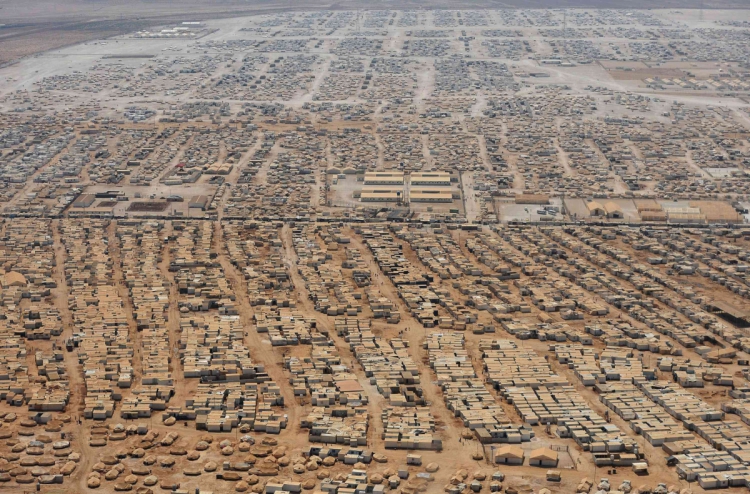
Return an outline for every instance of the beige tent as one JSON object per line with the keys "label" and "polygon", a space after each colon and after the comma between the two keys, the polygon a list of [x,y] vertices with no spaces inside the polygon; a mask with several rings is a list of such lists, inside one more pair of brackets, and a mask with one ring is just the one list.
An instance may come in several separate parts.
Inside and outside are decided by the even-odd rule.
{"label": "beige tent", "polygon": [[558,463],[558,454],[554,451],[546,447],[542,447],[534,450],[531,452],[529,465],[533,466],[548,467],[556,467]]}
{"label": "beige tent", "polygon": [[2,287],[19,286],[27,286],[27,281],[25,276],[17,272],[11,271],[4,274],[2,278]]}
{"label": "beige tent", "polygon": [[604,204],[605,211],[608,218],[613,218],[620,219],[624,217],[623,209],[617,204],[611,201]]}
{"label": "beige tent", "polygon": [[591,201],[586,204],[589,211],[590,216],[606,216],[606,211],[602,204],[596,201]]}
{"label": "beige tent", "polygon": [[509,464],[522,465],[525,457],[524,452],[520,447],[512,445],[507,445],[496,450],[494,454],[494,460],[496,464]]}

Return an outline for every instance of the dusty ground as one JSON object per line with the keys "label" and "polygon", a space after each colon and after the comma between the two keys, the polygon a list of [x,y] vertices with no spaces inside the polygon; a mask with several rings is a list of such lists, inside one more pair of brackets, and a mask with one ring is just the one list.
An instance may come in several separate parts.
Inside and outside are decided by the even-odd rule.
{"label": "dusty ground", "polygon": [[[618,468],[616,473],[594,467],[588,454],[580,450],[572,440],[558,438],[548,433],[544,426],[534,426],[535,440],[522,445],[524,450],[553,445],[567,448],[560,456],[562,483],[549,483],[544,480],[544,469],[532,467],[495,467],[482,460],[472,460],[471,455],[483,450],[474,440],[458,441],[458,434],[465,429],[445,408],[442,395],[433,383],[431,370],[426,366],[422,370],[422,385],[438,423],[438,433],[444,440],[443,452],[420,451],[424,464],[434,461],[442,465],[427,489],[439,489],[457,469],[490,473],[499,470],[506,474],[505,485],[536,491],[545,487],[556,493],[570,493],[582,478],[608,477],[615,486],[625,479],[630,479],[634,486],[659,482],[687,486],[676,477],[674,469],[666,466],[663,452],[642,442],[650,470],[648,477],[637,478],[628,468]],[[220,463],[224,458],[234,462],[248,454],[236,453],[228,458],[219,454],[218,443],[227,440],[237,446],[239,433],[209,434],[211,445],[197,460],[187,460],[173,452],[181,449],[192,451],[200,439],[207,435],[179,423],[170,427],[163,425],[156,414],[152,418],[133,421],[111,419],[110,423],[144,423],[162,436],[170,432],[179,434],[179,438],[172,447],[158,446],[148,451],[149,455],[177,460],[173,466],[154,466],[149,469],[162,480],[169,479],[179,482],[182,488],[197,487],[222,491],[232,484],[214,478],[214,474],[204,473],[198,477],[188,477],[180,473],[189,467],[203,464],[209,459]],[[138,436],[114,442],[105,450],[88,447],[89,430],[100,424],[86,419],[80,427],[74,422],[81,412],[80,391],[74,391],[70,409],[73,421],[63,427],[83,456],[75,475],[81,492],[86,492],[85,479],[92,466],[106,456],[131,449],[139,444]],[[259,442],[266,439],[275,447],[285,447],[289,457],[295,457],[308,443],[299,438],[307,433],[299,427],[299,420],[311,407],[289,395],[286,408],[290,425],[278,435],[252,434]],[[282,369],[284,356],[308,354],[304,346],[272,349],[265,338],[250,330],[246,337],[254,360],[265,364],[272,378],[280,384],[287,379],[288,373]],[[373,463],[368,470],[371,474],[404,465],[408,451],[385,450],[379,435],[380,425],[376,416],[384,401],[375,388],[365,384],[364,390],[370,397],[371,428],[368,434],[368,448],[388,455],[388,464]],[[223,226],[217,220],[214,224],[214,247],[227,278],[236,292],[240,318],[249,325],[255,309],[248,304],[242,279],[222,246]],[[407,316],[400,324],[388,325],[375,321],[374,332],[385,339],[401,336],[408,341],[415,361],[426,362],[427,354],[421,345],[428,332]],[[346,343],[332,331],[333,319],[315,311],[299,275],[291,269],[292,279],[297,289],[299,308],[306,316],[316,317],[322,330],[329,330],[344,361],[355,361]],[[367,264],[373,267],[373,283],[385,296],[397,301],[403,315],[409,314],[395,289],[376,267],[373,257],[355,232],[347,227],[344,231]],[[570,369],[550,358],[552,369],[572,383],[595,411],[604,416],[606,408],[591,389],[583,387]],[[54,273],[58,285],[51,300],[60,307],[66,327],[65,336],[74,330],[64,300],[68,289],[62,268]],[[124,277],[119,267],[120,254],[115,235],[117,226],[112,222],[105,232],[113,247],[109,253],[115,264],[114,278],[117,283]],[[291,244],[291,229],[286,225],[281,231],[283,257],[293,266],[298,258]],[[718,407],[726,389],[710,386],[693,392]],[[543,355],[549,354],[549,343],[529,339],[519,344]],[[196,381],[178,379],[175,401],[190,394]],[[479,340],[488,336],[466,332],[466,346],[470,353],[476,354]],[[81,386],[80,376],[73,359],[67,359],[73,391]],[[405,257],[420,271],[427,272],[409,246],[401,241]],[[64,262],[63,239],[55,232],[54,251],[61,267]],[[130,331],[136,350],[134,363],[143,349],[134,325]],[[51,342],[33,342],[28,350],[51,350]],[[141,462],[133,457],[121,460],[127,469],[138,468]],[[280,478],[313,479],[317,471],[300,475],[282,474]],[[612,422],[623,431],[629,431],[629,425],[612,413]],[[348,472],[350,468],[340,464],[327,470],[330,475]],[[691,276],[683,279],[697,288],[704,286],[699,277]],[[519,419],[512,406],[504,402],[504,408],[512,421]],[[534,323],[537,311],[534,307],[531,314],[522,315],[518,320]],[[331,262],[340,263],[344,258],[343,251],[333,251]],[[94,492],[113,492],[113,483],[108,482]],[[362,383],[367,381],[357,364],[352,367]],[[470,234],[455,231],[451,234],[458,241]],[[462,246],[463,253],[475,264],[479,261]],[[491,322],[488,314],[480,313],[480,322]],[[599,351],[605,349],[600,341],[595,340],[594,348]],[[573,327],[582,329],[584,321],[569,323]],[[0,410],[6,412],[18,410],[2,404]],[[505,338],[510,337],[501,331],[490,337]],[[127,291],[123,287],[121,295],[129,305]],[[41,490],[48,493],[63,492],[46,487]],[[731,299],[734,295],[724,290],[722,297]],[[412,475],[423,470],[418,467],[410,467]],[[169,262],[169,251],[165,250],[164,266]],[[701,358],[689,351],[684,356],[697,359]],[[607,317],[616,318],[620,313],[616,309]],[[367,309],[360,316],[368,318],[371,314]],[[740,369],[735,366],[727,366],[732,373]],[[660,379],[669,379],[669,375],[658,373]],[[448,288],[454,297],[460,296],[454,289]],[[693,493],[704,492],[699,488],[692,486]],[[179,375],[179,363],[175,362],[175,373]],[[178,296],[173,290],[170,301]],[[165,235],[172,233],[168,225]],[[649,356],[651,365],[656,356]],[[165,270],[164,276],[173,276]],[[741,492],[731,489],[723,492]]]}
{"label": "dusty ground", "polygon": [[[191,44],[159,40],[138,40],[111,36],[168,22],[186,20],[185,11],[193,18],[229,17],[211,23],[220,30],[209,34],[201,41],[219,41],[238,38],[247,21],[238,15],[250,12],[274,12],[315,7],[315,3],[262,2],[249,6],[232,2],[211,4],[186,2],[179,5],[183,10],[173,14],[173,6],[164,2],[104,3],[72,2],[62,8],[59,3],[36,2],[31,9],[24,9],[18,1],[6,2],[2,5],[2,18],[12,25],[0,29],[0,56],[8,60],[64,45],[72,46],[27,58],[4,69],[1,93],[9,94],[16,90],[30,90],[44,77],[85,70],[102,60],[124,59],[135,66],[166,50],[174,50],[180,57],[195,58],[200,55]],[[465,427],[447,408],[442,394],[427,363],[428,354],[422,344],[429,333],[437,330],[423,328],[413,317],[396,289],[378,267],[371,253],[353,227],[342,223],[343,233],[372,271],[372,284],[397,305],[402,317],[401,323],[389,325],[377,319],[373,323],[373,333],[387,341],[399,337],[408,341],[412,358],[421,363],[420,376],[425,395],[437,424],[437,434],[443,441],[443,451],[422,451],[423,465],[434,461],[442,466],[425,491],[438,493],[457,470],[480,471],[489,475],[498,469],[506,474],[506,484],[518,487],[523,493],[539,491],[543,486],[559,494],[573,492],[580,479],[608,477],[615,489],[623,479],[630,479],[635,487],[644,484],[653,486],[660,481],[686,488],[673,467],[667,467],[663,451],[648,445],[630,429],[630,425],[613,414],[612,422],[625,434],[642,444],[651,474],[637,479],[630,468],[618,468],[616,473],[594,467],[590,456],[569,439],[561,439],[541,426],[534,426],[535,438],[521,447],[528,451],[543,446],[555,446],[561,449],[560,465],[563,481],[559,485],[546,482],[543,469],[526,466],[499,468],[487,462],[487,452],[474,439],[460,440]],[[220,464],[224,460],[239,461],[249,459],[252,451],[240,449],[240,432],[211,434],[211,447],[190,461],[181,452],[194,450],[205,434],[195,429],[191,423],[166,426],[157,412],[149,419],[126,421],[119,418],[118,409],[108,425],[144,423],[163,437],[170,432],[180,434],[174,446],[156,446],[147,453],[160,459],[171,458],[176,462],[171,466],[153,465],[152,470],[163,479],[177,481],[182,489],[201,487],[223,493],[233,489],[234,483],[218,480],[212,471],[197,476],[182,475],[186,467],[203,465],[210,460]],[[279,254],[292,280],[298,309],[329,334],[336,348],[361,383],[369,399],[370,422],[367,448],[387,456],[387,463],[372,463],[368,469],[371,474],[402,466],[409,452],[386,450],[381,436],[383,428],[379,413],[387,402],[365,376],[345,340],[335,334],[333,318],[316,311],[296,266],[298,259],[292,241],[294,224],[275,223],[281,242],[278,246],[261,245],[262,259]],[[670,119],[659,113],[669,109],[670,92],[652,93],[631,81],[649,75],[674,75],[684,70],[714,70],[709,66],[688,67],[674,63],[652,69],[638,63],[634,72],[618,71],[617,65],[597,64],[575,66],[571,68],[542,66],[534,59],[511,63],[515,70],[545,70],[551,77],[540,81],[525,80],[518,97],[532,96],[546,84],[564,84],[581,93],[587,86],[603,84],[611,89],[656,97],[648,114],[660,123]],[[310,348],[304,345],[281,348],[271,347],[267,337],[251,329],[242,338],[254,362],[262,363],[273,380],[281,386],[289,424],[279,435],[252,434],[258,442],[285,448],[281,457],[296,458],[308,444],[307,431],[300,428],[300,419],[312,409],[308,399],[295,397],[287,384],[291,376],[283,364],[287,356],[308,357]],[[65,414],[58,417],[63,424],[58,432],[72,433],[75,449],[82,455],[71,481],[64,486],[68,492],[88,492],[85,480],[99,459],[141,446],[142,436],[131,436],[111,443],[104,449],[89,446],[92,431],[101,423],[88,420],[79,425],[76,420],[83,410],[84,382],[79,362],[71,352],[64,360],[72,392],[72,400]],[[160,234],[162,258],[157,270],[168,286],[168,339],[170,354],[169,370],[176,376],[174,403],[181,404],[197,390],[197,379],[183,379],[179,351],[181,317],[178,304],[181,298],[175,274],[169,270],[177,241],[181,238],[176,221],[167,220]],[[76,330],[69,299],[73,284],[82,282],[65,276],[66,242],[57,227],[73,219],[63,216],[53,221],[50,233],[55,262],[53,278],[56,285],[45,302],[58,309],[65,331],[56,341],[27,341],[27,361],[31,368],[35,350],[51,351],[53,345],[72,335]],[[259,309],[250,303],[244,274],[236,267],[228,250],[223,206],[229,202],[226,193],[221,199],[216,221],[196,211],[202,219],[198,224],[209,224],[213,235],[210,250],[231,288],[243,328],[253,328],[253,317]],[[195,97],[195,95],[117,96],[112,87],[94,96],[84,92],[71,91],[45,103],[50,111],[62,112],[72,106],[107,101],[101,114],[119,119],[126,107],[134,104],[158,107],[160,111]],[[147,350],[133,318],[133,303],[124,284],[127,274],[120,265],[124,256],[117,238],[118,224],[113,221],[100,231],[108,246],[106,254],[114,265],[111,278],[127,314],[127,330],[134,349],[133,368],[135,386],[143,379],[142,359]],[[357,187],[352,177],[342,180],[327,194],[318,188],[332,181],[332,177],[317,173],[310,203],[318,212],[338,214],[361,205],[350,196]],[[518,344],[550,358],[551,368],[573,385],[594,411],[604,416],[607,410],[593,389],[583,387],[573,371],[555,361],[548,342],[519,339]],[[218,189],[203,178],[197,184],[169,187],[154,181],[150,187],[117,185],[133,202],[137,195],[155,195],[155,202],[172,193],[187,197],[198,194],[213,195]],[[464,172],[461,179],[462,200],[450,205],[415,205],[411,211],[428,212],[428,207],[437,212],[457,208],[471,220],[479,218],[479,195],[474,191],[472,174]],[[746,105],[740,99],[721,99],[720,95],[683,92],[673,96],[675,100],[703,105],[721,104],[737,119],[750,123],[750,119],[740,112]],[[700,275],[675,277],[682,283],[742,307],[748,302]],[[659,16],[679,18],[692,27],[708,27],[715,20],[732,18],[732,11],[707,11],[703,13],[693,12],[660,11]],[[498,201],[494,206],[503,220],[541,219],[537,206],[524,206]],[[318,67],[308,90],[298,92],[284,102],[290,110],[297,111],[312,100],[312,93],[328,73],[328,66]],[[116,124],[117,131],[197,127],[214,127],[206,120],[184,124],[159,123],[152,117],[148,122],[134,124],[120,122]],[[425,57],[420,62],[415,102],[421,111],[434,88],[433,73],[421,70],[429,59]],[[54,160],[33,174],[6,206],[13,206],[35,192],[40,186],[32,180],[58,163]],[[704,389],[692,391],[717,408],[725,400],[725,388],[709,384]],[[480,0],[457,3],[441,2],[430,3],[429,7],[506,7],[516,5],[515,1],[501,3]],[[271,173],[271,165],[281,152],[278,138],[253,181],[263,185]],[[478,335],[466,330],[466,349],[478,360],[479,340],[485,338],[513,338],[499,329],[494,335]],[[373,122],[345,122],[322,123],[316,120],[313,128],[333,132],[349,126],[371,131]],[[430,274],[408,242],[398,241],[404,257],[418,274]],[[293,134],[298,124],[261,122],[265,117],[255,119],[261,132]],[[604,105],[605,97],[595,96],[599,106],[592,117],[629,115],[632,109]],[[232,172],[226,178],[228,183],[236,184],[241,170],[261,144],[259,140],[245,151]],[[87,165],[78,178],[88,192],[100,192],[116,186],[89,183],[93,167]],[[464,240],[474,234],[452,230],[448,233],[456,240],[463,255],[476,265],[481,263],[467,248]],[[566,322],[579,331],[589,322],[628,317],[612,306],[609,316]],[[516,165],[519,152],[507,159],[515,179],[510,192],[523,192],[523,179]],[[240,63],[239,56],[222,63],[209,77],[217,77],[234,71]],[[513,315],[515,320],[535,325],[542,311],[532,305],[531,313]],[[439,284],[455,300],[467,299],[449,279]],[[513,406],[492,392],[513,423],[521,423]],[[624,242],[616,241],[616,245],[640,261],[645,261],[651,254],[634,250]],[[734,363],[724,365],[740,385],[746,385],[741,366]],[[471,108],[471,117],[479,117],[489,98],[482,94]],[[318,473],[293,474],[287,467],[278,477],[305,480],[317,477]],[[346,256],[343,249],[329,251],[330,262],[339,267]],[[397,3],[388,1],[377,7],[417,8],[424,2]],[[483,165],[488,168],[487,144],[483,136],[477,143]],[[333,9],[353,8],[365,4],[345,1],[321,7]],[[122,201],[114,204],[115,214],[124,218],[131,203]],[[222,455],[218,444],[226,440],[238,449],[231,455]],[[143,461],[128,457],[121,462],[129,470],[142,467]],[[409,28],[397,27],[390,42],[394,48]],[[329,475],[348,473],[352,468],[338,464],[327,471]],[[22,409],[0,402],[0,412],[14,412],[23,417]],[[560,152],[565,177],[575,176],[566,157]],[[185,141],[168,165],[175,165],[190,144]],[[478,311],[479,322],[491,324],[494,318],[486,311]],[[464,115],[457,119],[458,127],[466,131],[472,119]],[[172,205],[169,210],[189,213],[186,201]],[[107,482],[95,492],[114,492],[114,482]],[[0,444],[0,454],[7,455],[14,439]],[[247,101],[228,100],[234,113]],[[620,180],[607,183],[619,193],[624,189]],[[83,137],[85,128],[83,123],[75,127],[76,138]],[[0,429],[23,430],[9,420]],[[318,208],[318,200],[327,198],[333,205]],[[13,218],[3,223],[3,231],[20,220]],[[693,350],[685,350],[685,357],[701,359]],[[532,2],[523,7],[541,7],[550,2]],[[601,352],[605,345],[597,339],[592,347]],[[647,354],[647,367],[655,363],[656,355]],[[550,316],[555,323],[564,322],[558,312]],[[561,149],[560,138],[549,140],[557,150]],[[371,319],[372,311],[366,307],[360,316]],[[412,479],[425,468],[411,467]],[[471,456],[483,451],[485,459],[475,460]],[[706,3],[705,8],[721,6],[724,2]],[[119,144],[113,140],[108,147],[114,153]],[[511,293],[520,297],[520,291],[511,283]],[[31,301],[23,299],[21,309],[31,307]],[[595,0],[584,5],[611,5]],[[659,267],[661,274],[672,276],[663,265]],[[18,486],[13,490],[0,484],[0,490],[18,492]],[[660,379],[671,379],[667,373],[656,373]],[[98,41],[86,44],[76,44],[89,38]],[[624,288],[635,290],[632,284],[623,281]],[[672,2],[665,2],[654,6],[672,7]],[[630,7],[646,6],[644,2],[634,2]],[[42,492],[61,492],[46,486]],[[226,157],[224,147],[217,161]],[[53,204],[55,199],[46,199],[45,205]],[[431,160],[426,144],[425,159]],[[561,204],[561,199],[553,198],[553,204]],[[281,54],[269,53],[271,60]],[[563,119],[557,118],[558,131]],[[679,316],[679,321],[686,322],[687,317]],[[328,148],[327,159],[331,161],[331,152]],[[378,162],[383,163],[381,148]],[[559,260],[549,260],[550,267]],[[531,38],[535,44],[542,38]],[[578,200],[579,209],[586,206]],[[693,486],[694,493],[703,491]]]}
{"label": "dusty ground", "polygon": [[[54,0],[47,0],[30,3],[17,0],[3,0],[0,4],[0,66],[29,55],[93,39],[104,38],[172,21],[186,20],[185,13],[192,19],[200,16],[201,20],[236,16],[244,14],[265,13],[310,9],[369,9],[371,5],[360,0],[333,2],[310,0],[291,2],[276,0],[252,0],[250,5],[230,0],[215,0],[211,2],[198,2],[194,0],[182,0],[177,6],[165,0],[155,2],[139,1],[135,3],[109,0],[94,1],[78,0],[64,3]],[[422,0],[409,0],[402,2],[388,0],[377,5],[380,9],[462,8],[620,8],[608,0],[566,0],[562,2],[545,0],[519,1],[474,0],[426,2]],[[695,8],[718,9],[747,8],[747,3],[741,0],[662,0],[655,2],[637,0],[628,3],[627,8]]]}

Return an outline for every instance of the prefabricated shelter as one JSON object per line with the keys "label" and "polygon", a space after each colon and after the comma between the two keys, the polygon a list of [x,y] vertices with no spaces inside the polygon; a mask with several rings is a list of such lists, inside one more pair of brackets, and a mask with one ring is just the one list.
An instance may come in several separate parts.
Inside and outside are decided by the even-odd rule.
{"label": "prefabricated shelter", "polygon": [[404,185],[404,174],[401,172],[366,172],[364,176],[364,185]]}
{"label": "prefabricated shelter", "polygon": [[82,194],[73,202],[72,207],[75,208],[86,208],[91,206],[94,202],[97,197],[93,194]]}
{"label": "prefabricated shelter", "polygon": [[655,199],[634,199],[634,203],[642,221],[667,221],[667,215],[660,204]]}
{"label": "prefabricated shelter", "polygon": [[453,201],[453,196],[451,191],[447,188],[416,187],[412,187],[410,191],[410,202],[438,202],[449,203]]}
{"label": "prefabricated shelter", "polygon": [[360,194],[360,202],[396,202],[402,199],[404,194],[402,188],[392,187],[364,187]]}
{"label": "prefabricated shelter", "polygon": [[741,223],[744,221],[742,216],[728,203],[723,201],[690,201],[690,208],[698,208],[705,217],[706,221],[710,223]]}
{"label": "prefabricated shelter", "polygon": [[229,175],[233,169],[233,165],[229,163],[214,163],[207,168],[205,172],[208,175]]}
{"label": "prefabricated shelter", "polygon": [[447,172],[435,171],[437,172],[415,172],[410,175],[410,181],[411,185],[436,186],[450,186],[451,180],[451,175]]}
{"label": "prefabricated shelter", "polygon": [[545,205],[549,205],[549,196],[545,194],[535,194],[524,193],[515,195],[515,204],[524,204]]}
{"label": "prefabricated shelter", "polygon": [[671,223],[680,223],[701,224],[706,222],[706,217],[701,212],[700,208],[690,207],[665,207],[664,209],[667,215],[668,221]]}
{"label": "prefabricated shelter", "polygon": [[199,195],[197,196],[193,196],[189,199],[188,203],[188,207],[192,209],[205,209],[205,208],[209,201],[208,196],[204,195]]}
{"label": "prefabricated shelter", "polygon": [[562,479],[560,470],[552,469],[553,470],[548,470],[546,474],[546,480],[550,482],[560,482]]}
{"label": "prefabricated shelter", "polygon": [[632,200],[634,203],[639,213],[646,211],[659,212],[663,211],[662,206],[656,200],[652,199],[647,199],[640,198]]}
{"label": "prefabricated shelter", "polygon": [[652,211],[649,210],[645,211],[639,211],[640,216],[642,221],[657,222],[665,222],[667,219],[667,214],[663,211]]}

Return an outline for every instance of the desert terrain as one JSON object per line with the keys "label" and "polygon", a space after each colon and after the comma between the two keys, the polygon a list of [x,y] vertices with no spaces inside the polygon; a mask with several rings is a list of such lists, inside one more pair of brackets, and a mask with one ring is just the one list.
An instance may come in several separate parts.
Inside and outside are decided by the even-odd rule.
{"label": "desert terrain", "polygon": [[0,275],[0,492],[201,492],[427,493],[442,492],[698,494],[712,490],[747,492],[750,478],[750,11],[728,2],[614,5],[471,2],[450,5],[257,2],[182,3],[180,12],[169,2],[41,2],[28,6],[6,0],[0,8]]}

